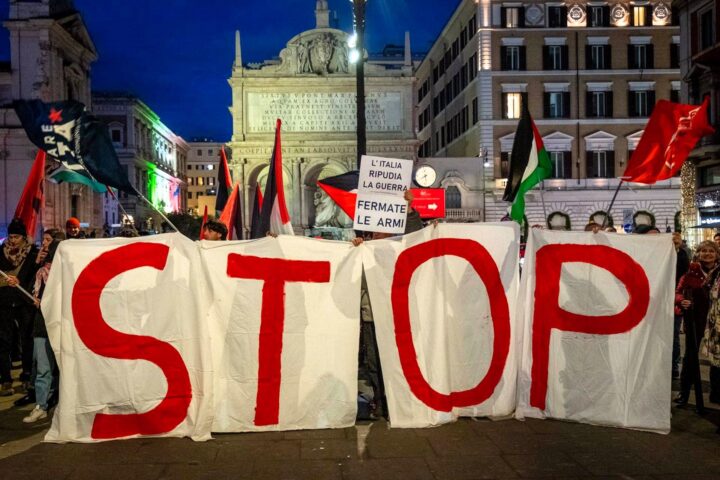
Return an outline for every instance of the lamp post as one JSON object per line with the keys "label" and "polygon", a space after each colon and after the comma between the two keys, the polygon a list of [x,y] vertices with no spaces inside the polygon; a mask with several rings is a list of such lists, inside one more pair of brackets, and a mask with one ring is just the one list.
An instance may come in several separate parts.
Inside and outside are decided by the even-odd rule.
{"label": "lamp post", "polygon": [[357,98],[356,102],[357,118],[357,167],[360,168],[361,160],[362,156],[366,153],[366,127],[365,104],[364,51],[365,9],[366,0],[350,0],[353,5],[354,25],[354,33],[349,45],[351,49],[349,60],[356,65],[356,94]]}

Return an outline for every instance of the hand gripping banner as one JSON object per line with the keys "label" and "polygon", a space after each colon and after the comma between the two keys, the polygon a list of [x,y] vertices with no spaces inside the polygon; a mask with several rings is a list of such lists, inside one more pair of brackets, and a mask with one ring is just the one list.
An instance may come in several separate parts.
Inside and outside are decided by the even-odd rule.
{"label": "hand gripping banner", "polygon": [[515,305],[519,283],[518,257],[519,231],[516,223],[463,225],[442,224],[405,236],[398,240],[377,240],[365,243],[363,262],[371,300],[392,427],[422,427],[454,421],[458,416],[497,416],[511,414],[515,407],[518,342],[518,330]]}
{"label": "hand gripping banner", "polygon": [[676,254],[668,235],[623,235],[599,233],[545,231],[532,229],[523,272],[522,309],[524,324],[522,363],[519,376],[517,417],[554,418],[655,431],[666,433],[670,431],[671,365],[674,283]]}
{"label": "hand gripping banner", "polygon": [[201,242],[201,253],[212,300],[209,312],[215,379],[215,417],[212,431],[221,432],[331,428],[347,427],[354,424],[357,410],[357,375],[361,264],[360,251],[347,242],[322,241],[281,235],[280,237],[241,242]]}
{"label": "hand gripping banner", "polygon": [[142,436],[187,436],[197,440],[209,439],[212,419],[212,371],[208,331],[202,319],[202,292],[195,271],[200,262],[198,250],[194,243],[177,233],[136,239],[71,240],[62,242],[54,261],[42,303],[42,309],[62,377],[59,403],[46,441],[80,441],[85,442]]}

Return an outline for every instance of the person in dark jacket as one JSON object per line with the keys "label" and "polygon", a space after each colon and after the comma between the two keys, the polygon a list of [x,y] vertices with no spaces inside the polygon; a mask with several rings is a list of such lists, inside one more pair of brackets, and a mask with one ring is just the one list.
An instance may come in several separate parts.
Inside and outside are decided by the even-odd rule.
{"label": "person in dark jacket", "polygon": [[682,313],[686,336],[686,352],[683,358],[680,380],[680,391],[674,402],[682,406],[687,404],[691,389],[695,381],[695,374],[699,367],[698,348],[704,333],[710,305],[709,290],[709,284],[715,277],[720,257],[720,248],[713,241],[702,241],[697,248],[698,262],[691,263],[687,273],[680,279],[676,291],[676,305]]}
{"label": "person in dark jacket", "polygon": [[0,269],[10,278],[0,277],[0,396],[9,396],[15,393],[12,386],[11,369],[11,356],[13,344],[13,332],[16,326],[19,332],[22,356],[22,372],[19,380],[26,382],[30,379],[32,368],[32,312],[33,306],[31,301],[25,297],[17,287],[22,287],[27,291],[31,290],[37,267],[35,260],[38,254],[38,248],[28,241],[26,228],[21,219],[15,218],[8,227],[8,237],[2,245],[2,252],[0,252]]}
{"label": "person in dark jacket", "polygon": [[[677,257],[675,277],[675,283],[676,289],[680,279],[688,272],[690,261],[689,256],[682,246],[682,237],[680,232],[674,232],[672,236],[673,243],[676,251]],[[674,314],[673,338],[672,361],[672,379],[679,378],[680,354],[680,338],[679,338],[682,319],[682,315]]]}

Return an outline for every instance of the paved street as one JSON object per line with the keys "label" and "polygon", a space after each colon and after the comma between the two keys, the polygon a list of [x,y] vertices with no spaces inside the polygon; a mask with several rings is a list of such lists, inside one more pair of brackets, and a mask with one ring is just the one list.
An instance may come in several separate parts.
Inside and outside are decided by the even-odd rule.
{"label": "paved street", "polygon": [[691,409],[673,409],[673,430],[670,436],[555,421],[465,419],[453,424],[431,429],[389,429],[386,422],[362,423],[352,429],[216,435],[211,442],[195,443],[187,439],[144,439],[89,445],[40,443],[49,423],[25,426],[21,419],[32,407],[11,408],[15,396],[0,400],[0,478],[10,480],[51,478],[56,479],[225,479],[409,479],[582,478],[662,479],[707,480],[720,478],[720,434],[715,433],[720,421],[720,411],[717,404],[702,418]]}

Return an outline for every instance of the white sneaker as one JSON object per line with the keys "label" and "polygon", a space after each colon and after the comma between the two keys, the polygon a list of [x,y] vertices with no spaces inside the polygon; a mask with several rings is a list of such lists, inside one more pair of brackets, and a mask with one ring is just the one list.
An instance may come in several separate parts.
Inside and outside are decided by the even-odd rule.
{"label": "white sneaker", "polygon": [[23,423],[34,423],[39,420],[47,418],[47,413],[45,410],[41,409],[39,405],[36,405],[34,409],[30,413],[29,415],[23,418]]}

